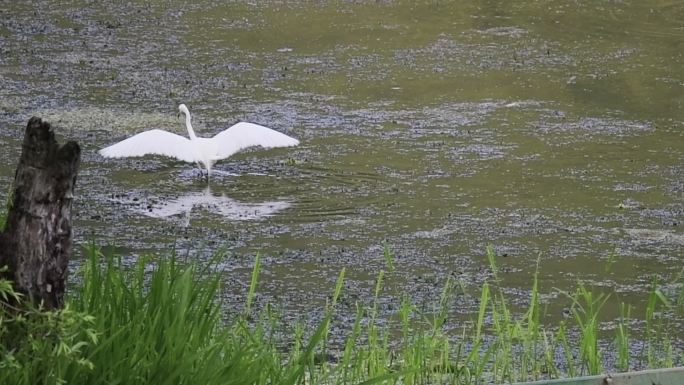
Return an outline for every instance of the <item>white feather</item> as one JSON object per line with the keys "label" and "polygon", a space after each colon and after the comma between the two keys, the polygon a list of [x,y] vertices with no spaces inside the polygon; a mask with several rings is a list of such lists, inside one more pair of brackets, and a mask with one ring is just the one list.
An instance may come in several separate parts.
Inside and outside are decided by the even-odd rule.
{"label": "white feather", "polygon": [[214,136],[212,140],[217,146],[217,150],[216,159],[224,159],[244,149],[255,146],[260,146],[265,148],[284,147],[295,146],[299,144],[298,140],[264,126],[246,122],[240,122]]}
{"label": "white feather", "polygon": [[175,158],[189,163],[198,162],[201,160],[190,140],[179,135],[162,130],[156,129],[143,132],[100,150],[99,152],[102,156],[111,158],[130,157],[138,157],[150,154],[161,155]]}

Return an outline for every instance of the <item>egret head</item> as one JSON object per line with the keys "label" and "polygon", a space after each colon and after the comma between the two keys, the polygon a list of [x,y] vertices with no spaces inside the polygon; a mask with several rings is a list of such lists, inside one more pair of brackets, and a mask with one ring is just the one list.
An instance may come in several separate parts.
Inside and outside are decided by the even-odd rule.
{"label": "egret head", "polygon": [[183,113],[187,116],[189,115],[189,111],[185,104],[180,104],[178,108],[179,109],[178,116],[179,118],[180,116],[180,114]]}

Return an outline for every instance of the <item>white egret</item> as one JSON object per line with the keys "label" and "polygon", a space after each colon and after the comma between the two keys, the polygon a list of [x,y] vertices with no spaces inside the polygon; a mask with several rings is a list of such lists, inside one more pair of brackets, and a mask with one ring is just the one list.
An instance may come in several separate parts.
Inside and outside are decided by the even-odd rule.
{"label": "white egret", "polygon": [[299,144],[298,140],[266,127],[252,123],[240,122],[217,134],[211,138],[202,138],[196,136],[191,124],[191,116],[188,109],[184,104],[179,104],[179,113],[184,113],[189,139],[160,129],[155,129],[143,132],[100,150],[100,154],[105,157],[115,158],[126,157],[137,157],[152,154],[162,155],[178,159],[184,162],[202,164],[207,171],[207,179],[209,179],[212,167],[216,161],[227,158],[245,148],[256,146],[267,148],[295,146]]}

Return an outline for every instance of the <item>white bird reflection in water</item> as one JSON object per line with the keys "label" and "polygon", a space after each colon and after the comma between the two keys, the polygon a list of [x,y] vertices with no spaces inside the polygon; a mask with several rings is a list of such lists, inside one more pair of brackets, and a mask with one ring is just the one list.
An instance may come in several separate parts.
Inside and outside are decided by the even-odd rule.
{"label": "white bird reflection in water", "polygon": [[209,186],[202,192],[188,194],[177,198],[147,206],[147,208],[141,210],[144,215],[156,218],[165,218],[181,214],[186,217],[186,221],[189,221],[190,212],[194,209],[199,209],[212,214],[218,215],[228,220],[256,220],[271,216],[291,206],[291,203],[287,201],[272,201],[257,203],[243,203],[222,195],[213,195]]}

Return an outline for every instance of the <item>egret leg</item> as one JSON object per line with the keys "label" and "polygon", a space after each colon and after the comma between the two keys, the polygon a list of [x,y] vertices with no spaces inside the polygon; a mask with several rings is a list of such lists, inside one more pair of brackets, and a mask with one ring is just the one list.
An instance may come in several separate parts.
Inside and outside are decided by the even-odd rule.
{"label": "egret leg", "polygon": [[204,176],[203,171],[204,170],[201,163],[197,162],[196,161],[196,165],[199,172],[199,178],[202,178]]}

